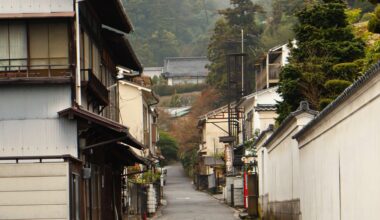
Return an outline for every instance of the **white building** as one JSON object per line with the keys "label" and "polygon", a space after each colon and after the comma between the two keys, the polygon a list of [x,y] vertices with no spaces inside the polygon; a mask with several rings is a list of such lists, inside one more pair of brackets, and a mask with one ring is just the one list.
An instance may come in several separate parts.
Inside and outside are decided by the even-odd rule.
{"label": "white building", "polygon": [[163,72],[163,67],[144,67],[143,75],[152,78],[156,76],[156,77],[160,77]]}
{"label": "white building", "polygon": [[149,149],[150,152],[145,152],[145,156],[156,156],[157,147],[156,144],[158,140],[158,133],[157,120],[158,116],[154,106],[159,103],[159,99],[150,88],[145,87],[132,82],[124,81],[119,81],[119,95],[120,111],[121,123],[129,128],[129,132],[135,137],[137,141],[144,144],[147,150]]}
{"label": "white building", "polygon": [[255,133],[263,131],[268,128],[269,124],[275,124],[275,120],[277,116],[276,109],[276,104],[282,100],[281,96],[277,93],[278,87],[271,87],[271,88],[258,91],[242,98],[239,104],[239,107],[243,108],[244,114],[244,120],[243,131],[241,139],[244,141],[250,140],[254,137]]}

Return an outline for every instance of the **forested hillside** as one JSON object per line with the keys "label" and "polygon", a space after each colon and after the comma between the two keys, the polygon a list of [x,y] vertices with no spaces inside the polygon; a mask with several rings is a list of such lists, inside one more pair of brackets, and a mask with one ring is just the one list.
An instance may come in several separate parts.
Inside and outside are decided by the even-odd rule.
{"label": "forested hillside", "polygon": [[156,66],[163,65],[163,61],[165,57],[176,56],[205,56],[207,53],[207,49],[210,33],[219,15],[216,11],[229,6],[229,0],[124,0],[126,9],[133,23],[135,30],[130,39],[132,42],[136,51],[144,66]]}

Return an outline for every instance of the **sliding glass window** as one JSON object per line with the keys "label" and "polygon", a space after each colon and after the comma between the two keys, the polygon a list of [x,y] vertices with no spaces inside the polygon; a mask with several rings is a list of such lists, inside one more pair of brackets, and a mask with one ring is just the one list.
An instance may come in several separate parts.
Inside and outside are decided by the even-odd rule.
{"label": "sliding glass window", "polygon": [[22,70],[26,69],[27,63],[27,40],[26,27],[25,23],[21,22],[11,22],[13,23],[5,22],[1,22],[0,25],[0,71]]}
{"label": "sliding glass window", "polygon": [[29,25],[30,55],[30,64],[33,69],[44,69],[48,68],[55,69],[61,69],[68,68],[69,64],[68,37],[67,23],[32,23]]}

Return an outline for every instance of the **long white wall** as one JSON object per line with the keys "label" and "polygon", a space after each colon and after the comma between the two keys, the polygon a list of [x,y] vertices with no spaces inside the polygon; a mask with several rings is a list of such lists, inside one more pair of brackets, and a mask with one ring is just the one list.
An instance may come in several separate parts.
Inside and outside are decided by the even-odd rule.
{"label": "long white wall", "polygon": [[75,121],[71,121],[63,118],[58,118],[58,112],[71,106],[71,90],[70,85],[55,85],[49,86],[44,86],[0,87],[0,156],[36,156],[69,154],[75,157],[77,156],[77,126]]}
{"label": "long white wall", "polygon": [[300,153],[301,201],[302,219],[319,220],[354,220],[358,219],[375,220],[380,219],[380,174],[379,170],[380,166],[380,117],[379,113],[380,105],[380,77],[377,76],[332,112],[311,130],[299,139]]}
{"label": "long white wall", "polygon": [[297,131],[297,126],[294,119],[294,122],[285,130],[283,134],[279,135],[269,146],[265,146],[268,148],[268,164],[269,162],[268,177],[269,179],[268,184],[269,202],[273,202],[288,201],[296,199],[299,199],[299,171],[298,173],[299,168],[298,147],[297,143],[292,137]]}

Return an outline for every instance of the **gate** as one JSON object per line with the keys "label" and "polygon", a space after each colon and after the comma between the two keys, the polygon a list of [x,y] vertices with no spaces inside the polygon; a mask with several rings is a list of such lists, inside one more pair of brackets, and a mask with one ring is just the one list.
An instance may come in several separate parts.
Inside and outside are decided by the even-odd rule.
{"label": "gate", "polygon": [[258,175],[257,173],[253,173],[253,174],[248,173],[247,175],[248,191],[248,215],[252,217],[259,217],[258,204],[259,193],[258,180]]}

